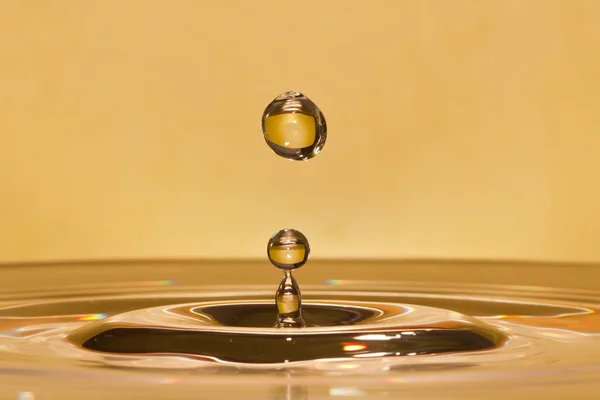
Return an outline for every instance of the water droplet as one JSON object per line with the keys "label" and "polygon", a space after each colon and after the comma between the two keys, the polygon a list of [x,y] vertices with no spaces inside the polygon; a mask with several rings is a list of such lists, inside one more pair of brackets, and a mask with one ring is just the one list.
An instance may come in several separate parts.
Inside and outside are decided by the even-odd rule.
{"label": "water droplet", "polygon": [[286,270],[291,270],[300,268],[307,262],[310,252],[309,244],[307,238],[299,231],[292,229],[283,229],[272,236],[268,243],[267,253],[271,263],[278,268]]}
{"label": "water droplet", "polygon": [[265,109],[262,120],[262,128],[265,139],[270,148],[278,155],[291,160],[307,160],[317,155],[324,146],[327,135],[326,122],[324,116],[317,106],[307,97],[297,91],[288,91],[275,98]]}

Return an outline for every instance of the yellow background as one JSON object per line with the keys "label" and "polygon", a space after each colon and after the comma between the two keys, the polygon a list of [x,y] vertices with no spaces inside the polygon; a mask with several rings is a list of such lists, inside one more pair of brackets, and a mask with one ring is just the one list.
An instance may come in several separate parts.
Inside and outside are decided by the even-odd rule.
{"label": "yellow background", "polygon": [[[0,261],[132,257],[265,257],[267,240],[278,228],[300,229],[310,239],[314,257],[443,257],[600,261],[600,1],[532,0],[440,1],[195,1],[4,1],[0,5]],[[259,127],[263,107],[284,90],[301,90],[321,107],[330,128],[324,152],[309,162],[295,163],[277,157],[266,147]]]}

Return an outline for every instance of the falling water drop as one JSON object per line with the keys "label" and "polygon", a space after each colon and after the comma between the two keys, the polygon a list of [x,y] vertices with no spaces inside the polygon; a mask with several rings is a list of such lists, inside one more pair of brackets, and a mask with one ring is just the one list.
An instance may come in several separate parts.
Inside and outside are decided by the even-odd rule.
{"label": "falling water drop", "polygon": [[324,146],[327,135],[327,130],[324,116],[317,106],[307,97],[297,91],[288,91],[278,96],[266,107],[262,119],[262,128],[265,139],[270,148],[278,155],[291,160],[307,160],[317,155]]}
{"label": "falling water drop", "polygon": [[268,243],[267,251],[270,262],[276,267],[284,270],[284,277],[280,284],[275,297],[278,313],[277,321],[274,327],[300,327],[304,326],[304,321],[302,317],[301,304],[301,295],[299,287],[295,279],[292,274],[292,270],[302,267],[308,259],[310,252],[309,244],[307,239],[301,232],[291,229],[283,229],[272,236]]}

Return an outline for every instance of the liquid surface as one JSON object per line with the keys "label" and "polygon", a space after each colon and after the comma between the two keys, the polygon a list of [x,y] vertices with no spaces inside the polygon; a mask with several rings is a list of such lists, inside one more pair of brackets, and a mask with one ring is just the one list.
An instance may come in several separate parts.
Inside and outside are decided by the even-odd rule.
{"label": "liquid surface", "polygon": [[419,306],[406,307],[383,303],[333,302],[308,304],[302,309],[307,327],[300,329],[271,329],[272,320],[277,311],[273,304],[262,302],[223,302],[216,304],[152,308],[121,314],[78,329],[68,336],[70,342],[85,349],[114,354],[156,354],[185,356],[224,363],[251,364],[281,364],[305,361],[335,360],[375,357],[391,357],[425,355],[486,350],[501,346],[508,338],[497,329],[473,319],[443,310]]}
{"label": "liquid surface", "polygon": [[[316,263],[302,273],[306,328],[271,329],[275,309],[272,284],[253,285],[253,273],[258,283],[271,281],[273,269],[263,263],[212,266],[192,263],[150,263],[35,266],[4,269],[7,286],[0,294],[0,394],[16,399],[19,392],[34,387],[41,399],[46,392],[57,398],[74,398],[94,388],[105,395],[109,384],[115,398],[133,398],[133,394],[153,398],[188,398],[199,389],[228,398],[242,392],[246,398],[307,399],[357,395],[373,398],[409,395],[435,399],[443,389],[445,398],[479,398],[478,393],[495,398],[583,398],[599,385],[600,326],[598,292],[572,289],[547,289],[537,286],[410,282],[391,279],[430,272],[475,279],[504,270],[500,280],[515,276],[527,266],[461,265],[413,265],[409,263],[335,264]],[[562,279],[564,285],[592,284],[598,273],[592,268],[576,266],[562,269],[540,268],[548,273],[534,280]],[[380,271],[387,281],[352,281],[321,279],[333,276],[345,266],[344,272]],[[249,284],[220,286],[225,266]],[[527,275],[521,272],[520,279],[526,284]]]}

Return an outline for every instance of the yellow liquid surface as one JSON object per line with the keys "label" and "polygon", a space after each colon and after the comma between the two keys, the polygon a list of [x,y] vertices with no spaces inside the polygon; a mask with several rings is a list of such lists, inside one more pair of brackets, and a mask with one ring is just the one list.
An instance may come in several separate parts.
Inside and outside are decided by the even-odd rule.
{"label": "yellow liquid surface", "polygon": [[315,142],[316,133],[315,126],[315,119],[308,115],[297,113],[288,113],[268,117],[265,121],[265,126],[266,138],[271,142],[280,146],[288,148],[302,148],[310,146]]}
{"label": "yellow liquid surface", "polygon": [[294,246],[280,246],[271,248],[269,253],[272,260],[279,263],[284,264],[294,264],[299,263],[303,261],[305,257],[306,249],[304,245],[296,245]]}
{"label": "yellow liquid surface", "polygon": [[277,306],[279,313],[284,314],[292,313],[293,312],[297,312],[299,308],[299,300],[297,295],[289,294],[278,295],[276,299],[277,301]]}

